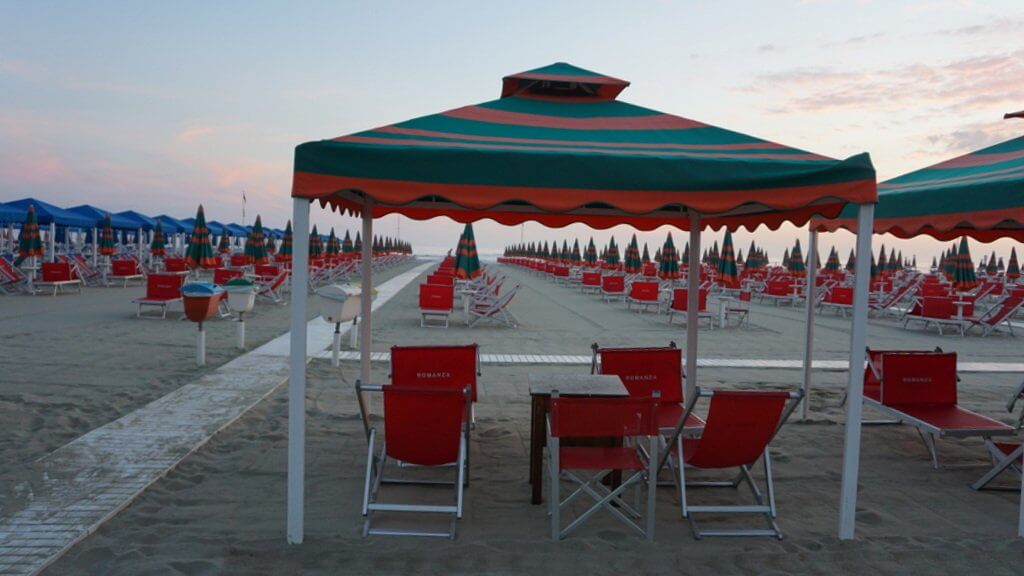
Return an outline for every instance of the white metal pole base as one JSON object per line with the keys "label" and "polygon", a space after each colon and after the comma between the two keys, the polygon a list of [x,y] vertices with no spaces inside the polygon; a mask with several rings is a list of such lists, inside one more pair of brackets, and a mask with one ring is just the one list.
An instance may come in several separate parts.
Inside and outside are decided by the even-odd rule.
{"label": "white metal pole base", "polygon": [[245,339],[245,322],[240,312],[239,319],[237,323],[237,333],[236,346],[239,350],[243,350],[246,348]]}
{"label": "white metal pole base", "polygon": [[336,323],[335,331],[333,336],[332,351],[332,358],[331,363],[332,367],[338,367],[340,363],[341,333],[340,332],[340,323]]}
{"label": "white metal pole base", "polygon": [[205,366],[206,362],[206,336],[201,323],[197,332],[197,341],[196,362],[199,367]]}

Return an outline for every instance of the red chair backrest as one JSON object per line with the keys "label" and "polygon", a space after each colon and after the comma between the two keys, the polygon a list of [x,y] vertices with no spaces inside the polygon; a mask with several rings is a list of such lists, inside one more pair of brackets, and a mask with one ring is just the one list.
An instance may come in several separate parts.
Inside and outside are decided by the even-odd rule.
{"label": "red chair backrest", "polygon": [[464,391],[444,388],[428,388],[390,385],[383,387],[385,443],[388,456],[406,463],[423,466],[437,466],[458,461],[460,443],[463,437],[463,426],[466,418],[467,400]]}
{"label": "red chair backrest", "polygon": [[250,263],[250,257],[244,254],[232,254],[230,257],[230,266],[235,267],[244,267]]}
{"label": "red chair backrest", "polygon": [[183,272],[187,270],[185,260],[181,258],[164,258],[164,265],[166,272]]}
{"label": "red chair backrest", "polygon": [[556,266],[553,274],[557,277],[569,277],[569,266]]}
{"label": "red chair backrest", "polygon": [[652,398],[564,397],[552,397],[550,407],[551,436],[556,437],[576,438],[603,437],[651,436],[658,433],[658,422],[657,417],[658,401]]}
{"label": "red chair backrest", "polygon": [[653,277],[657,276],[658,269],[656,265],[652,263],[648,263],[643,266],[643,275],[649,277]]}
{"label": "red chair backrest", "polygon": [[154,299],[175,299],[181,296],[180,290],[185,280],[185,276],[174,274],[150,274],[147,279],[146,297]]}
{"label": "red chair backrest", "polygon": [[845,287],[837,286],[832,288],[827,297],[825,302],[836,304],[851,305],[852,307],[854,292],[852,287]]}
{"label": "red chair backrest", "polygon": [[789,396],[787,392],[765,391],[715,391],[711,399],[705,426],[695,452],[687,458],[687,462],[699,468],[729,468],[752,463],[759,458],[775,434],[778,427]]}
{"label": "red chair backrest", "polygon": [[213,283],[217,285],[222,285],[234,278],[241,277],[243,274],[241,270],[220,268],[214,270],[213,279]]}
{"label": "red chair backrest", "polygon": [[257,276],[266,277],[277,277],[281,271],[281,267],[274,265],[254,265],[254,272]]}
{"label": "red chair backrest", "polygon": [[454,294],[454,288],[450,285],[429,284],[420,284],[419,295],[419,305],[420,309],[429,310],[436,310],[451,311],[453,306]]}
{"label": "red chair backrest", "polygon": [[138,267],[136,261],[127,259],[119,259],[111,261],[112,269],[112,275],[117,276],[130,276],[138,274]]}
{"label": "red chair backrest", "polygon": [[939,296],[943,297],[948,296],[949,292],[948,287],[938,283],[937,279],[933,282],[924,282],[918,289],[917,295],[924,297],[930,297]]}
{"label": "red chair backrest", "polygon": [[72,271],[68,262],[46,262],[41,265],[42,282],[60,282],[72,280]]}
{"label": "red chair backrest", "polygon": [[[671,305],[672,309],[678,311],[688,311],[688,289],[682,288],[673,289],[673,299]],[[708,289],[699,289],[699,306],[698,311],[703,312],[707,311],[707,305]]]}
{"label": "red chair backrest", "polygon": [[884,405],[955,405],[957,401],[957,353],[928,352],[890,353],[881,354],[881,399]]}
{"label": "red chair backrest", "polygon": [[472,402],[477,400],[478,344],[465,345],[419,346],[392,346],[391,351],[391,382],[399,386],[436,387],[458,390],[470,387]]}
{"label": "red chair backrest", "polygon": [[609,292],[624,292],[625,288],[625,280],[624,276],[616,275],[610,275],[606,276],[602,276],[601,281],[602,290]]}
{"label": "red chair backrest", "polygon": [[454,286],[454,276],[450,275],[440,274],[435,273],[428,276],[427,279],[427,284],[439,285],[444,286]]}
{"label": "red chair backrest", "polygon": [[952,297],[925,297],[923,299],[921,316],[929,318],[942,319],[947,319],[952,318],[955,313],[955,311]]}
{"label": "red chair backrest", "polygon": [[672,347],[654,347],[650,348],[602,348],[597,350],[600,360],[600,374],[618,375],[632,397],[649,397],[655,389],[660,392],[660,401],[667,403],[679,403],[683,401],[682,354],[681,349]]}
{"label": "red chair backrest", "polygon": [[988,325],[996,325],[1002,322],[1008,316],[1014,313],[1021,305],[1021,301],[1024,300],[1024,295],[1015,295],[1008,296],[1000,301],[996,310],[993,314],[983,319],[982,322]]}
{"label": "red chair backrest", "polygon": [[586,286],[601,286],[601,272],[583,272],[582,277],[582,284]]}
{"label": "red chair backrest", "polygon": [[750,302],[752,299],[752,293],[748,290],[744,290],[739,293],[739,300],[743,302]]}
{"label": "red chair backrest", "polygon": [[651,281],[635,281],[631,284],[630,293],[630,297],[637,300],[648,301],[657,301],[659,292],[659,283]]}
{"label": "red chair backrest", "polygon": [[766,285],[765,292],[770,295],[779,296],[791,295],[793,292],[793,282],[788,279],[783,280],[772,280],[767,282]]}

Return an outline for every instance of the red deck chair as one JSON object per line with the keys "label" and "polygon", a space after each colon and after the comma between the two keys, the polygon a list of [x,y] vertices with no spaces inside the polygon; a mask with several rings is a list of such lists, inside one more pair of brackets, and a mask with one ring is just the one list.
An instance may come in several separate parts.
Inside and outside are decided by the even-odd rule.
{"label": "red deck chair", "polygon": [[[769,445],[802,398],[802,392],[766,391],[702,391],[698,389],[697,396],[688,402],[686,414],[691,414],[699,397],[711,397],[705,428],[699,438],[685,439],[677,456],[685,465],[676,465],[679,472],[678,486],[682,516],[688,519],[695,538],[699,539],[705,536],[772,536],[781,539],[782,533],[777,524],[773,476]],[[725,487],[738,488],[744,481],[748,483],[756,503],[752,505],[689,505],[687,491],[695,487]],[[767,521],[768,529],[734,529],[700,530],[694,517],[694,513],[731,514],[762,514]],[[717,469],[739,468],[741,473],[731,481],[700,482],[686,482],[685,466],[700,469]],[[749,469],[762,459],[765,473],[766,493],[762,494]],[[673,454],[664,453],[658,469],[669,461]]]}
{"label": "red deck chair", "polygon": [[282,270],[281,266],[269,264],[264,264],[260,265],[255,265],[253,272],[256,277],[264,281],[270,280],[277,277]]}
{"label": "red deck chair", "polygon": [[781,279],[768,280],[761,295],[762,302],[766,299],[774,301],[777,307],[780,303],[787,302],[795,306],[800,296],[800,291],[799,287],[792,278],[783,278]]}
{"label": "red deck chair", "polygon": [[[383,397],[384,438],[378,452],[376,427],[367,428],[368,446],[362,513],[364,517],[364,535],[406,535],[448,537],[454,539],[456,520],[462,517],[463,491],[468,481],[467,443],[470,400],[470,389],[427,388],[414,386],[382,386],[357,383],[356,388],[365,423],[369,421],[362,399],[365,392],[381,392]],[[444,484],[454,486],[454,498],[451,504],[417,504],[381,501],[380,490],[383,484]],[[447,531],[400,528],[374,528],[372,524],[374,512],[398,512],[448,515],[450,519]],[[423,468],[452,467],[455,471],[453,481],[419,480],[405,477]],[[403,478],[387,478],[384,473],[388,459],[412,465],[398,468],[403,471]]]}
{"label": "red deck chair", "polygon": [[12,264],[5,258],[0,255],[0,291],[9,294],[18,292],[27,289],[27,277],[23,274],[21,270]]}
{"label": "red deck chair", "polygon": [[943,325],[952,326],[958,329],[961,335],[965,333],[964,320],[956,315],[956,308],[952,297],[932,297],[915,298],[915,303],[909,312],[904,316],[903,323],[905,329],[911,321],[921,321],[926,328],[930,325],[934,325],[938,328],[939,334],[943,334],[942,329]]}
{"label": "red deck chair", "polygon": [[[556,390],[551,396],[547,427],[551,495],[548,500],[553,540],[558,541],[564,538],[595,513],[603,509],[648,540],[654,540],[654,529],[658,452],[659,446],[657,421],[658,398],[561,398]],[[591,438],[632,440],[618,447],[584,446],[561,446],[562,438]],[[561,519],[575,500],[582,495],[588,495],[596,502],[563,529]],[[632,473],[615,488],[607,488],[602,481],[615,471]],[[562,479],[573,481],[577,488],[563,500],[560,495]],[[646,514],[640,515],[640,487],[646,483]],[[630,487],[635,488],[633,504],[626,502],[622,494]],[[645,518],[645,526],[641,526],[635,519]],[[579,476],[580,470],[588,472],[590,477]]]}
{"label": "red deck chair", "polygon": [[222,286],[232,279],[244,276],[242,270],[224,268],[214,269],[213,280],[214,284]]}
{"label": "red deck chair", "polygon": [[750,323],[750,305],[752,298],[752,293],[748,290],[741,290],[735,300],[731,299],[726,301],[724,312],[726,321],[730,317],[735,316],[739,318],[738,327],[745,323],[748,327]]}
{"label": "red deck chair", "polygon": [[133,300],[138,306],[137,317],[142,317],[142,310],[144,306],[160,307],[161,311],[161,318],[166,318],[167,307],[171,304],[182,300],[180,291],[185,279],[184,275],[176,274],[150,274],[147,278],[146,293],[144,297]]}
{"label": "red deck chair", "polygon": [[454,299],[454,286],[428,283],[419,285],[419,307],[421,318],[421,327],[438,326],[437,324],[428,325],[428,318],[440,318],[444,321],[443,327],[447,328],[452,310]]}
{"label": "red deck chair", "polygon": [[395,385],[433,388],[437,387],[461,390],[469,386],[471,393],[470,402],[477,402],[477,380],[480,375],[480,363],[479,346],[475,344],[465,345],[406,346],[395,346],[391,347],[390,366],[391,383]]}
{"label": "red deck chair", "polygon": [[58,292],[64,293],[65,288],[75,288],[76,292],[80,293],[82,281],[74,276],[74,273],[69,263],[65,262],[45,262],[41,264],[41,279],[34,281],[32,285],[34,290],[40,288],[44,287],[53,289],[53,296],[57,296]]}
{"label": "red deck chair", "polygon": [[615,274],[613,275],[606,275],[601,277],[601,294],[605,301],[610,302],[614,300],[625,298],[625,276]]}
{"label": "red deck chair", "polygon": [[[673,290],[672,299],[669,306],[668,320],[671,325],[675,313],[680,311],[682,317],[686,320],[688,308],[688,289],[684,288],[677,288]],[[708,319],[710,327],[713,327],[714,315],[707,309],[708,289],[699,289],[698,323],[702,319]]]}
{"label": "red deck chair", "polygon": [[631,283],[627,300],[627,309],[631,309],[632,305],[637,305],[638,309],[641,313],[651,306],[660,307],[659,294],[659,283],[656,281],[644,281],[638,280]]}
{"label": "red deck chair", "polygon": [[853,287],[837,286],[833,286],[825,295],[819,305],[819,310],[823,312],[826,309],[835,309],[841,316],[846,317],[846,311],[852,309],[854,292]]}
{"label": "red deck chair", "polygon": [[[865,375],[864,403],[894,418],[895,422],[912,424],[916,428],[929,453],[933,467],[940,467],[935,440],[945,437],[962,438],[979,437],[989,443],[993,437],[1014,435],[1017,431],[1014,427],[958,406],[957,383],[957,353],[918,351],[869,351],[869,371]],[[868,383],[868,378],[877,378],[877,384]]]}
{"label": "red deck chair", "polygon": [[129,281],[136,280],[143,280],[145,276],[140,269],[136,260],[130,259],[117,259],[111,261],[111,272],[108,276],[108,280],[121,280],[123,283],[123,287],[127,287]]}
{"label": "red deck chair", "polygon": [[[1010,487],[994,486],[990,485],[993,480],[1007,470],[1012,470],[1020,476],[1022,469],[1022,458],[1024,458],[1024,443],[1018,442],[986,442],[992,460],[993,468],[972,485],[973,490],[983,490],[987,489],[1021,491],[1020,483]],[[1024,382],[1018,386],[1007,405],[1007,411],[1013,413],[1016,401],[1024,399]],[[1024,405],[1017,419],[1016,426],[1018,430],[1024,429]]]}
{"label": "red deck chair", "polygon": [[1013,326],[1010,320],[1024,304],[1024,296],[1018,295],[1009,295],[1002,298],[986,312],[979,316],[971,316],[965,320],[970,323],[964,330],[968,331],[975,326],[979,326],[982,330],[982,337],[986,336],[998,329],[1004,323],[1010,335],[1014,337]]}
{"label": "red deck chair", "polygon": [[167,273],[177,273],[188,272],[188,270],[184,258],[164,258],[164,268]]}
{"label": "red deck chair", "polygon": [[283,295],[284,286],[288,278],[288,271],[281,269],[276,276],[267,278],[261,276],[254,278],[257,292],[256,295],[259,299],[279,304],[283,304],[285,301]]}
{"label": "red deck chair", "polygon": [[586,293],[591,292],[595,293],[600,293],[602,284],[601,280],[602,276],[600,271],[585,271],[582,273],[581,284],[581,292]]}

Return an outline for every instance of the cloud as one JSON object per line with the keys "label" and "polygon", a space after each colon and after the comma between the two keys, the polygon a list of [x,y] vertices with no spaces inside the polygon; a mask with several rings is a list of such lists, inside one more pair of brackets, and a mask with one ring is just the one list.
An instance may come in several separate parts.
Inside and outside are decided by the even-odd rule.
{"label": "cloud", "polygon": [[1020,135],[1020,125],[1012,122],[994,122],[971,124],[947,134],[929,136],[928,140],[930,144],[941,147],[945,153],[958,154],[981,149]]}
{"label": "cloud", "polygon": [[886,38],[888,34],[885,32],[876,32],[876,33],[854,36],[841,40],[827,43],[822,46],[827,47],[840,47],[862,45],[871,42],[879,41]]}
{"label": "cloud", "polygon": [[227,124],[213,125],[197,125],[188,127],[182,130],[177,136],[177,141],[181,143],[191,143],[206,137],[236,131],[246,127],[239,124],[233,125]]}
{"label": "cloud", "polygon": [[762,53],[769,53],[778,52],[783,49],[778,45],[768,43],[770,44],[765,44],[761,45],[757,48],[757,52]]}

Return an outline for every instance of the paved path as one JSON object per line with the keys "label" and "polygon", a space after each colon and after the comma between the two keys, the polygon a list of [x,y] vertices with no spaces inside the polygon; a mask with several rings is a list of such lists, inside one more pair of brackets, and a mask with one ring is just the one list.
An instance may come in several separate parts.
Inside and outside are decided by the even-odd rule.
{"label": "paved path", "polygon": [[[0,575],[36,574],[128,505],[150,485],[162,477],[219,431],[229,425],[288,380],[289,337],[287,333],[225,364],[211,373],[121,418],[82,436],[41,459],[43,478],[28,507],[0,520]],[[378,295],[372,304],[375,311],[434,263],[425,263],[401,274],[377,287]],[[308,322],[308,351],[318,351],[329,347],[333,339],[333,325],[318,318]]]}
{"label": "paved path", "polygon": [[[485,364],[524,364],[547,365],[591,365],[591,355],[541,355],[481,353],[481,362]],[[698,367],[737,368],[770,369],[802,369],[802,360],[743,359],[718,358],[698,358]],[[958,361],[958,371],[966,373],[1024,373],[1024,363],[984,362]],[[845,371],[849,365],[847,360],[814,360],[813,365],[814,369],[825,370]],[[359,353],[352,351],[342,351],[339,357],[341,361],[359,361]],[[387,362],[391,358],[388,352],[376,352],[371,355],[372,362]],[[330,356],[330,351],[320,353],[317,357],[326,358]]]}

